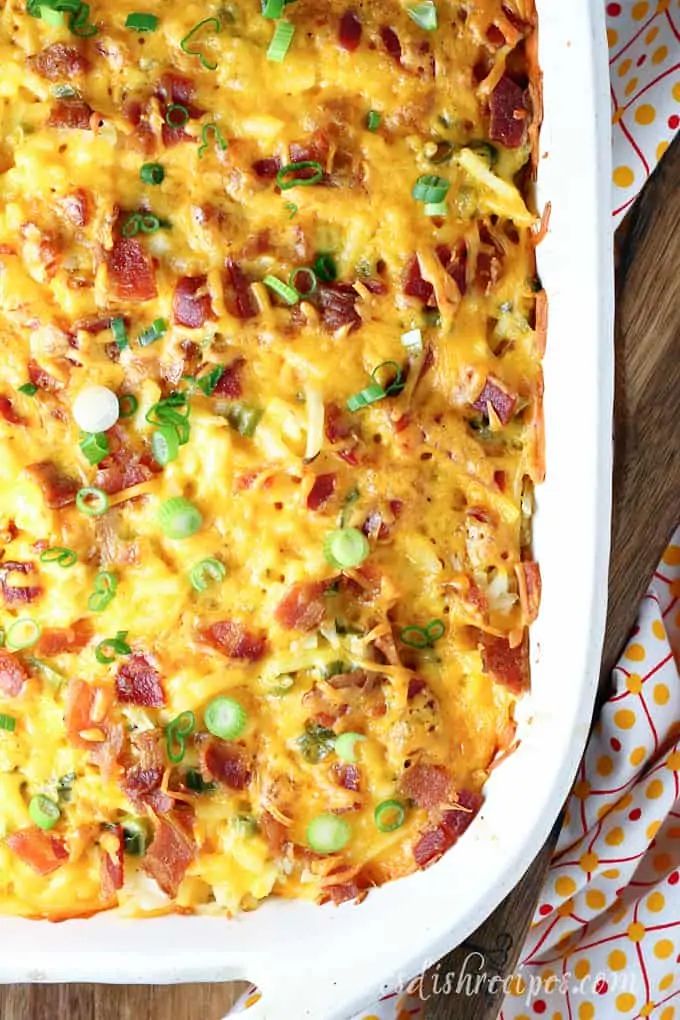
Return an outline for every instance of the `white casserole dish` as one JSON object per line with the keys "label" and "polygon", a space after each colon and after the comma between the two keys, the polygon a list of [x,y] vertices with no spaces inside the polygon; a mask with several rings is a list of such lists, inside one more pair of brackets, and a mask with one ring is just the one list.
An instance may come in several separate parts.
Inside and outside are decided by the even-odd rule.
{"label": "white casserole dish", "polygon": [[230,921],[210,918],[166,917],[145,921],[124,920],[110,914],[60,924],[0,917],[0,981],[156,983],[214,981],[248,978],[259,985],[264,997],[247,1015],[258,1020],[343,1020],[384,988],[408,979],[470,934],[517,882],[543,843],[566,797],[586,741],[598,677],[606,604],[610,508],[613,292],[609,193],[610,171],[609,102],[602,0],[539,0],[540,61],[544,76],[545,120],[540,143],[539,202],[552,201],[551,232],[539,251],[539,267],[550,301],[545,400],[548,480],[538,493],[534,548],[542,570],[544,591],[540,617],[532,632],[532,692],[522,705],[521,748],[490,779],[482,812],[460,842],[432,868],[373,891],[363,904],[319,907],[291,901],[269,901],[259,910]]}

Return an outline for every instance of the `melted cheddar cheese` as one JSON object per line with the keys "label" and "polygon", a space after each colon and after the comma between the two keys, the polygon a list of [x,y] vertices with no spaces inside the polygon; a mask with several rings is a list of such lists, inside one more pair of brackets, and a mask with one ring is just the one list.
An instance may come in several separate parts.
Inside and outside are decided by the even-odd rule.
{"label": "melted cheddar cheese", "polygon": [[[0,2],[0,538],[0,627],[0,911],[58,919],[115,907],[134,915],[173,909],[236,913],[272,894],[338,902],[432,862],[454,842],[477,812],[488,771],[514,743],[514,701],[528,685],[527,628],[537,610],[540,579],[530,554],[531,489],[542,473],[541,362],[545,305],[535,273],[536,223],[529,193],[540,117],[533,0],[440,0],[427,5],[388,0],[288,0],[283,16],[295,32],[283,61],[269,59],[277,20],[263,16],[260,0],[144,0],[143,9],[158,20],[151,32],[125,26],[135,0],[95,1],[75,15],[19,0]],[[122,417],[101,437],[94,464],[72,413],[77,394],[95,384],[118,395]],[[207,732],[206,709],[217,697],[233,698],[243,717],[229,739]],[[181,497],[201,514],[197,531],[170,538],[161,509]],[[340,530],[358,552],[350,567],[329,552],[329,537]],[[320,816],[335,835],[326,847],[311,837]],[[437,177],[429,194],[440,210],[425,209],[422,178]],[[144,181],[141,167],[162,166],[161,183]],[[176,448],[162,457],[157,432]],[[192,733],[176,736],[180,715]]]}

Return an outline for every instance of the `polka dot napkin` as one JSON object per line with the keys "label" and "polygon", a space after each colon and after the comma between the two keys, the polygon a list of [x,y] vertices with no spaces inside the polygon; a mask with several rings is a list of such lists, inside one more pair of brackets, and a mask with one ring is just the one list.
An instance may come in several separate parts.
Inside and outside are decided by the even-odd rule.
{"label": "polka dot napkin", "polygon": [[[655,574],[641,607],[637,627],[613,675],[614,692],[602,710],[572,790],[561,836],[516,973],[512,976],[499,1020],[680,1020],[680,527]],[[680,126],[680,0],[625,0],[606,3],[613,117],[613,214],[615,223],[623,217]],[[394,993],[380,1000],[354,1020],[421,1020],[424,1002],[416,995]],[[260,997],[252,988],[234,1008],[238,1013]]]}

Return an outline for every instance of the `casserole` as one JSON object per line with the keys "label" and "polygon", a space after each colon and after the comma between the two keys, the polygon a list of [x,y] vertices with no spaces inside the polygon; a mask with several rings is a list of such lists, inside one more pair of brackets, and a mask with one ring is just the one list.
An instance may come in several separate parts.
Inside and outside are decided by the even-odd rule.
{"label": "casserole", "polygon": [[[540,253],[540,270],[551,298],[551,324],[545,368],[548,480],[539,495],[534,542],[544,573],[544,605],[534,635],[533,690],[524,707],[522,745],[488,783],[484,808],[465,838],[432,869],[375,891],[362,905],[319,910],[302,903],[273,902],[226,925],[216,919],[171,917],[134,924],[111,916],[66,922],[58,928],[37,922],[3,919],[0,924],[6,947],[0,971],[4,981],[41,980],[173,981],[220,980],[246,976],[261,986],[265,996],[256,1009],[261,1016],[344,1017],[386,982],[404,979],[466,936],[509,890],[538,849],[563,801],[587,735],[597,677],[604,616],[609,513],[611,390],[611,277],[607,225],[608,149],[605,63],[598,55],[603,33],[602,20],[581,1],[567,13],[539,3],[541,63],[544,72],[546,117],[541,144],[540,197],[553,200],[552,230]],[[565,676],[565,606],[569,606],[569,676]],[[564,516],[565,494],[570,497],[568,521]],[[578,88],[563,89],[566,82],[578,82]]]}

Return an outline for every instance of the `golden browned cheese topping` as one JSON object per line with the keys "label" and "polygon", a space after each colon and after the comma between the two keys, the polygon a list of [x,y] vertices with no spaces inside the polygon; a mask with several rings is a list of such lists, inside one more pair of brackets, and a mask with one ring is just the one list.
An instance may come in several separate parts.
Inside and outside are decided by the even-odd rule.
{"label": "golden browned cheese topping", "polygon": [[0,813],[0,911],[57,918],[116,907],[132,915],[175,909],[232,914],[272,894],[339,902],[437,860],[475,819],[488,770],[513,746],[515,700],[528,686],[527,628],[538,610],[540,578],[529,548],[533,484],[542,477],[541,370],[546,303],[535,273],[536,218],[530,197],[540,115],[533,0],[353,0],[229,0],[225,2],[102,0],[0,0]]}

